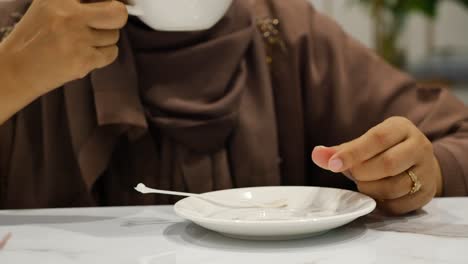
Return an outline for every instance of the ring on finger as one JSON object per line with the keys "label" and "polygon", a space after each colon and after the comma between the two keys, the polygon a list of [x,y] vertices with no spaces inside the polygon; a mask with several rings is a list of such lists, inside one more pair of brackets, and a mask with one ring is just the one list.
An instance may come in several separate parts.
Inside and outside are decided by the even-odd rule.
{"label": "ring on finger", "polygon": [[419,180],[416,174],[410,169],[406,171],[406,173],[409,177],[411,179],[412,185],[411,189],[409,193],[411,195],[416,193],[421,190],[422,184]]}

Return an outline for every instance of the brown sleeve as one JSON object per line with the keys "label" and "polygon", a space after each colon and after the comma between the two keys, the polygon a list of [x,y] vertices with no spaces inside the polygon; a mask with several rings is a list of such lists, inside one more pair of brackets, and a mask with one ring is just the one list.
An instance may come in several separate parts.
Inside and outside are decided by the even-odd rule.
{"label": "brown sleeve", "polygon": [[[9,163],[11,155],[13,139],[14,123],[14,118],[13,118],[0,125],[0,208],[5,208],[4,204],[6,199],[6,194],[7,176],[9,168]],[[27,8],[27,0],[9,0],[5,1],[0,1],[0,43],[12,29],[14,24],[19,20],[18,14],[21,14],[25,12]]]}
{"label": "brown sleeve", "polygon": [[302,42],[304,48],[301,52],[304,59],[303,66],[305,70],[302,78],[309,89],[305,89],[306,103],[306,114],[309,119],[321,122],[310,128],[311,134],[318,136],[321,144],[334,145],[356,138],[372,127],[392,116],[402,116],[408,118],[421,129],[433,143],[435,154],[440,163],[444,179],[444,196],[461,196],[468,195],[468,140],[468,109],[446,89],[438,87],[420,87],[412,78],[388,65],[371,51],[350,37],[332,20],[310,9],[309,14],[311,24],[309,32]]}

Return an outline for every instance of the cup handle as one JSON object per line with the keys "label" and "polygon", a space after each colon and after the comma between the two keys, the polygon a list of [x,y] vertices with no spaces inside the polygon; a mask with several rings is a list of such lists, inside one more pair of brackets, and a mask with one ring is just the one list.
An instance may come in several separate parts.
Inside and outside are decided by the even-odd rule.
{"label": "cup handle", "polygon": [[143,11],[134,6],[128,5],[126,5],[127,10],[129,15],[137,16],[141,16],[143,15]]}

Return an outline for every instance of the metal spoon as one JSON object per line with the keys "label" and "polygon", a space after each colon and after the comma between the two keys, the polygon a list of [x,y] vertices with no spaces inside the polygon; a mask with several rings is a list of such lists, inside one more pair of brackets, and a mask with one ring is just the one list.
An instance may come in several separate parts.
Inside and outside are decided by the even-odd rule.
{"label": "metal spoon", "polygon": [[287,199],[281,199],[270,202],[264,203],[259,203],[251,201],[246,199],[235,202],[228,201],[214,198],[199,194],[162,190],[150,188],[145,186],[144,184],[140,183],[135,188],[135,190],[143,194],[149,194],[153,193],[171,195],[178,196],[193,197],[198,198],[203,200],[220,206],[234,208],[282,208],[287,206]]}

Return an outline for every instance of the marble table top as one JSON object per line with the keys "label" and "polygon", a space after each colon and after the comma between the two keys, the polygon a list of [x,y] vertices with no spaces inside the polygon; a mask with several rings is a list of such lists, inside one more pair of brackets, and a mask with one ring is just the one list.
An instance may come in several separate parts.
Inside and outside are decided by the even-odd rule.
{"label": "marble table top", "polygon": [[293,241],[271,242],[255,242],[230,239],[196,226],[177,217],[170,206],[154,207],[131,207],[0,211],[0,238],[11,232],[11,238],[0,252],[0,264],[19,263],[75,264],[101,263],[169,264],[202,263],[206,264],[235,263],[289,263],[313,264],[330,263],[362,264],[373,263],[409,263],[413,264],[440,263],[468,264],[468,198],[437,198],[421,212],[410,216],[398,218],[388,218],[372,215],[362,218],[347,226],[337,229],[319,237]]}

